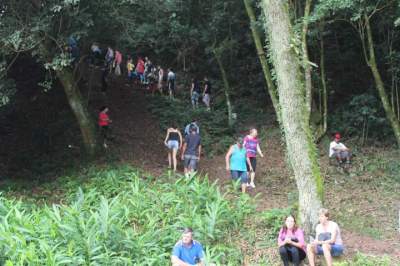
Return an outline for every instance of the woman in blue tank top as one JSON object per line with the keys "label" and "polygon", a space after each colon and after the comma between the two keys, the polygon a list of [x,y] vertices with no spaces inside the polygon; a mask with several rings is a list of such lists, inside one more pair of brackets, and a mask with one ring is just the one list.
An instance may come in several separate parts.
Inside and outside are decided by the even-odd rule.
{"label": "woman in blue tank top", "polygon": [[249,160],[246,155],[246,150],[243,144],[243,138],[238,137],[236,143],[230,147],[225,157],[226,165],[226,169],[231,176],[232,180],[240,180],[241,184],[242,193],[246,192],[247,182],[247,165],[251,166]]}

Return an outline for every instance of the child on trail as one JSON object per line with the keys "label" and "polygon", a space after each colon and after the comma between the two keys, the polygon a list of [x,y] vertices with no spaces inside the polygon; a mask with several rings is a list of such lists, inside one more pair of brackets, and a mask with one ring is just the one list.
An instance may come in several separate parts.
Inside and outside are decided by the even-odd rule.
{"label": "child on trail", "polygon": [[182,136],[177,126],[173,125],[173,126],[167,129],[167,133],[164,142],[168,149],[168,157],[169,167],[170,169],[172,165],[173,167],[173,171],[175,172],[177,168],[177,158],[176,158],[178,150],[182,148]]}
{"label": "child on trail", "polygon": [[320,209],[319,212],[319,223],[316,228],[316,238],[312,243],[307,245],[307,255],[309,262],[310,266],[315,266],[315,255],[324,255],[327,266],[333,266],[332,257],[333,257],[342,255],[344,250],[343,243],[341,236],[340,229],[337,223],[329,220],[329,211],[326,209]]}
{"label": "child on trail", "polygon": [[201,92],[200,86],[198,80],[195,78],[192,79],[192,80],[190,92],[191,98],[192,107],[195,109],[198,107],[198,103]]}
{"label": "child on trail", "polygon": [[182,237],[175,245],[172,253],[171,260],[172,266],[188,266],[192,265],[203,266],[205,265],[204,258],[204,251],[202,245],[197,241],[193,239],[193,230],[190,228],[185,228],[183,232]]}
{"label": "child on trail", "polygon": [[100,108],[100,111],[98,120],[98,124],[100,128],[100,132],[103,139],[103,144],[104,148],[108,148],[108,146],[106,142],[111,139],[109,135],[109,126],[112,122],[109,117],[108,112],[109,110],[107,106],[104,106]]}
{"label": "child on trail", "polygon": [[144,82],[144,62],[142,58],[140,57],[138,57],[138,60],[136,66],[136,75],[139,79],[142,85]]}
{"label": "child on trail", "polygon": [[243,145],[243,138],[238,136],[236,143],[230,147],[225,157],[226,166],[226,170],[230,173],[232,180],[240,180],[242,193],[246,193],[247,181],[248,183],[247,169],[246,165],[251,166],[249,158],[246,155],[246,150]]}
{"label": "child on trail", "polygon": [[190,134],[185,137],[185,142],[182,149],[182,154],[181,159],[184,160],[184,169],[185,177],[189,177],[192,176],[197,169],[197,165],[200,160],[201,150],[201,140],[200,135],[196,133],[196,128],[191,126],[190,130]]}
{"label": "child on trail", "polygon": [[210,104],[211,88],[211,84],[207,77],[204,78],[205,84],[203,94],[203,101],[206,106],[207,110],[210,111]]}
{"label": "child on trail", "polygon": [[244,141],[244,145],[246,149],[247,153],[247,157],[249,158],[251,167],[252,168],[248,167],[248,171],[250,174],[250,184],[247,185],[250,186],[255,189],[255,185],[254,183],[256,167],[257,164],[256,159],[257,153],[262,157],[264,157],[259,145],[259,141],[257,137],[258,136],[258,132],[256,128],[252,128],[250,131],[250,134],[245,137]]}
{"label": "child on trail", "polygon": [[134,66],[133,61],[131,57],[128,57],[127,64],[127,73],[129,81],[132,81],[134,77]]}
{"label": "child on trail", "polygon": [[350,151],[344,144],[340,142],[341,136],[339,133],[336,133],[333,140],[330,144],[329,151],[329,157],[331,157],[335,156],[336,160],[341,164],[344,163],[349,164],[350,162],[350,158],[351,156]]}
{"label": "child on trail", "polygon": [[167,80],[168,90],[170,98],[174,98],[175,96],[175,88],[176,74],[174,73],[172,68],[169,68],[168,71]]}
{"label": "child on trail", "polygon": [[120,51],[116,50],[115,53],[115,58],[113,63],[115,70],[115,74],[116,76],[120,76],[121,74],[121,66],[120,66],[122,62],[122,55]]}
{"label": "child on trail", "polygon": [[196,133],[200,135],[200,131],[199,126],[197,120],[198,119],[192,119],[192,121],[188,124],[185,126],[184,132],[185,136],[189,135],[190,133],[190,128],[193,127],[196,129]]}
{"label": "child on trail", "polygon": [[293,266],[300,266],[301,261],[305,259],[306,255],[306,245],[304,239],[304,232],[297,226],[296,221],[294,216],[290,215],[286,217],[285,222],[280,231],[278,237],[278,241],[279,253],[284,266],[289,266],[289,262],[293,262]]}

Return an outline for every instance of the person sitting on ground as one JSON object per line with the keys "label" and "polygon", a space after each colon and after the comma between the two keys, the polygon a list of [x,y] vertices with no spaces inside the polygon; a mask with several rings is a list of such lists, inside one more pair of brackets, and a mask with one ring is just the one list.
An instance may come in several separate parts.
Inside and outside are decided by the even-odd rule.
{"label": "person sitting on ground", "polygon": [[280,230],[278,237],[279,254],[283,262],[284,266],[289,266],[289,262],[292,262],[294,266],[300,266],[301,261],[305,259],[306,255],[305,247],[306,247],[304,239],[304,232],[297,226],[295,218],[293,215],[288,215],[285,219],[284,224]]}
{"label": "person sitting on ground", "polygon": [[198,80],[195,78],[192,79],[191,87],[190,91],[191,99],[192,106],[194,109],[198,107],[198,103],[201,92],[200,86]]}
{"label": "person sitting on ground", "polygon": [[310,266],[315,266],[315,255],[324,255],[327,266],[332,266],[332,256],[339,256],[343,254],[344,249],[340,231],[338,224],[334,222],[329,220],[329,211],[326,209],[319,209],[319,223],[316,228],[316,239],[312,243],[307,245],[307,254]]}
{"label": "person sitting on ground", "polygon": [[232,180],[240,180],[242,192],[245,194],[248,180],[246,163],[251,166],[249,158],[246,155],[246,150],[243,145],[243,137],[238,137],[235,144],[230,147],[225,157],[226,165],[226,169],[231,176]]}
{"label": "person sitting on ground", "polygon": [[350,163],[350,158],[351,156],[350,151],[344,144],[340,142],[341,136],[339,133],[335,133],[333,141],[330,143],[329,152],[329,156],[330,158],[334,156],[336,156],[335,157],[339,163],[345,163],[343,162]]}
{"label": "person sitting on ground", "polygon": [[247,156],[249,159],[252,167],[248,167],[248,171],[250,174],[250,182],[249,186],[250,186],[255,189],[255,184],[254,182],[255,178],[255,174],[257,162],[256,160],[257,152],[261,157],[265,157],[264,156],[260,148],[259,141],[257,137],[258,136],[258,132],[256,128],[251,128],[250,130],[250,134],[245,137],[244,141],[244,145],[247,151]]}
{"label": "person sitting on ground", "polygon": [[112,123],[111,119],[109,117],[108,112],[109,110],[107,106],[104,106],[100,108],[100,111],[98,120],[98,124],[100,128],[100,132],[103,139],[103,144],[104,148],[108,148],[107,141],[111,139],[109,135],[109,127],[110,123]]}
{"label": "person sitting on ground", "polygon": [[193,239],[193,230],[190,228],[185,228],[183,232],[182,237],[174,246],[171,258],[172,266],[185,266],[196,265],[203,266],[205,265],[204,260],[204,251],[202,245],[197,241]]}
{"label": "person sitting on ground", "polygon": [[190,134],[190,128],[193,127],[196,129],[196,133],[200,135],[200,131],[197,119],[193,119],[190,123],[186,125],[184,131],[184,135],[186,136]]}
{"label": "person sitting on ground", "polygon": [[178,150],[182,148],[182,136],[177,126],[173,125],[173,126],[167,129],[167,133],[164,142],[168,149],[168,157],[169,167],[170,169],[173,164],[173,171],[176,171],[177,167],[177,158],[176,158]]}
{"label": "person sitting on ground", "polygon": [[197,134],[197,131],[195,127],[191,127],[190,130],[190,134],[185,137],[185,142],[183,146],[182,151],[181,159],[184,160],[184,169],[185,177],[191,177],[197,169],[197,165],[200,160],[201,150],[201,139],[199,134]]}

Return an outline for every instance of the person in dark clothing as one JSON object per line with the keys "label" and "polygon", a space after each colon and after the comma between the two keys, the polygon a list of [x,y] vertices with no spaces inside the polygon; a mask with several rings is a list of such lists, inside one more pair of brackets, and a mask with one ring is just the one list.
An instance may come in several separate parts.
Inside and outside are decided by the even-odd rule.
{"label": "person in dark clothing", "polygon": [[185,137],[185,142],[183,146],[181,159],[184,160],[184,168],[185,176],[188,177],[192,174],[197,170],[197,165],[200,160],[201,150],[201,139],[199,134],[197,134],[197,130],[195,127],[191,127],[190,130],[190,134]]}
{"label": "person in dark clothing", "polygon": [[210,108],[211,92],[212,86],[211,88],[211,83],[208,79],[207,77],[204,78],[205,84],[203,94],[203,101],[206,106],[207,110],[209,111],[211,110]]}

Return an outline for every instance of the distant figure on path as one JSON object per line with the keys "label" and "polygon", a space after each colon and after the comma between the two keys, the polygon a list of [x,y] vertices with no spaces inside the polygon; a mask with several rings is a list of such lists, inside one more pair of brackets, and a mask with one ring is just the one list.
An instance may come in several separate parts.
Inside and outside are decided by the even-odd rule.
{"label": "distant figure on path", "polygon": [[109,46],[108,45],[107,51],[105,57],[106,66],[110,73],[111,73],[112,69],[112,66],[114,58],[114,50]]}
{"label": "distant figure on path", "polygon": [[116,76],[120,76],[121,74],[121,67],[122,59],[122,55],[120,51],[116,50],[115,53],[115,58],[113,64],[115,69],[114,71],[116,72],[114,72]]}
{"label": "distant figure on path", "polygon": [[278,241],[279,253],[284,266],[289,266],[289,262],[293,262],[293,266],[300,266],[301,261],[305,259],[306,255],[306,247],[304,239],[304,232],[297,226],[296,221],[294,216],[290,215],[286,217],[284,224],[280,230],[278,237]]}
{"label": "distant figure on path", "polygon": [[157,87],[160,93],[161,96],[163,93],[164,82],[164,78],[165,74],[164,73],[164,69],[160,66],[157,67],[158,71],[158,82]]}
{"label": "distant figure on path", "polygon": [[315,255],[324,255],[327,266],[332,266],[332,256],[339,256],[343,254],[344,249],[340,231],[338,224],[334,222],[329,220],[329,211],[326,209],[320,209],[319,212],[319,223],[316,228],[316,238],[312,243],[307,245],[307,254],[310,266],[315,266]]}
{"label": "distant figure on path", "polygon": [[172,266],[185,266],[196,265],[203,266],[205,265],[204,260],[204,251],[202,245],[197,241],[193,239],[193,231],[190,227],[183,230],[182,238],[174,246],[171,258]]}
{"label": "distant figure on path", "polygon": [[191,127],[190,130],[190,134],[185,137],[185,142],[183,146],[182,152],[181,159],[184,160],[184,169],[185,177],[188,177],[192,175],[197,169],[197,165],[200,160],[201,150],[201,139],[199,134],[197,134],[197,131],[195,127]]}
{"label": "distant figure on path", "polygon": [[174,73],[172,68],[169,68],[168,71],[167,79],[168,91],[170,98],[176,97],[175,96],[175,90],[176,74]]}
{"label": "distant figure on path", "polygon": [[144,82],[144,70],[145,68],[143,59],[140,57],[139,56],[137,61],[136,68],[136,75],[139,79],[142,85]]}
{"label": "distant figure on path", "polygon": [[131,57],[128,57],[127,64],[127,72],[128,80],[131,81],[133,80],[135,76],[134,71],[134,66],[133,61]]}
{"label": "distant figure on path", "polygon": [[196,133],[200,135],[200,130],[197,119],[195,117],[190,123],[186,125],[184,131],[184,135],[186,136],[190,134],[190,128],[193,127],[196,129]]}
{"label": "distant figure on path", "polygon": [[333,155],[340,164],[345,163],[349,164],[350,162],[350,158],[351,156],[350,151],[344,144],[340,142],[341,136],[339,133],[336,133],[333,140],[330,144],[329,151],[329,157],[333,157]]}
{"label": "distant figure on path", "polygon": [[208,77],[206,77],[204,78],[205,84],[203,94],[203,101],[206,106],[207,110],[209,111],[211,110],[210,106],[211,94],[211,83],[208,79]]}
{"label": "distant figure on path", "polygon": [[169,167],[170,169],[173,165],[173,171],[177,171],[177,158],[176,158],[178,150],[182,148],[182,136],[177,126],[173,125],[173,126],[167,129],[167,133],[164,142],[168,149],[168,157]]}
{"label": "distant figure on path", "polygon": [[109,117],[108,112],[109,110],[107,106],[104,106],[100,108],[99,118],[98,119],[98,123],[100,130],[101,135],[103,139],[103,144],[104,148],[108,148],[107,141],[111,139],[109,135],[109,126],[112,122]]}
{"label": "distant figure on path", "polygon": [[193,78],[191,83],[191,87],[190,91],[192,107],[195,109],[198,107],[198,103],[200,95],[201,95],[201,91],[199,83],[197,79],[195,78]]}
{"label": "distant figure on path", "polygon": [[251,130],[250,128],[250,134],[245,137],[244,141],[244,145],[246,149],[247,153],[247,157],[248,157],[250,161],[251,167],[252,168],[248,167],[248,170],[250,174],[250,182],[249,186],[250,186],[255,189],[255,184],[254,182],[255,178],[255,174],[257,163],[256,159],[257,153],[262,157],[264,157],[259,145],[259,141],[257,137],[258,136],[258,132],[256,128],[252,128]]}
{"label": "distant figure on path", "polygon": [[226,170],[230,173],[232,180],[240,180],[241,184],[241,190],[245,194],[248,180],[247,168],[246,166],[247,164],[251,166],[249,158],[246,155],[246,150],[243,145],[243,138],[238,136],[236,143],[230,147],[225,157],[226,166]]}

